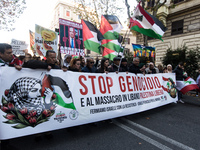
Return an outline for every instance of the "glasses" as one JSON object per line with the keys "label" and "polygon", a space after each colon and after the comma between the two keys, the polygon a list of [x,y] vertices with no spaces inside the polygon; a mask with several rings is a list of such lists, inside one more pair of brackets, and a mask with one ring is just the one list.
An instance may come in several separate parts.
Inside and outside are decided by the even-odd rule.
{"label": "glasses", "polygon": [[90,62],[90,64],[94,64],[94,62]]}

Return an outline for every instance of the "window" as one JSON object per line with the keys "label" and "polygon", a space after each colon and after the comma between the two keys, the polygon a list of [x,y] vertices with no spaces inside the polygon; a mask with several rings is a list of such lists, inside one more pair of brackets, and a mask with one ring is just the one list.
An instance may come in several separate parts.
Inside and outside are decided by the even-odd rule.
{"label": "window", "polygon": [[174,4],[184,1],[185,0],[174,0]]}
{"label": "window", "polygon": [[179,21],[172,22],[171,36],[172,35],[182,34],[183,32],[183,20],[179,20]]}
{"label": "window", "polygon": [[81,15],[78,15],[78,19],[81,19]]}
{"label": "window", "polygon": [[124,44],[130,44],[130,38],[124,38]]}
{"label": "window", "polygon": [[70,17],[70,11],[66,11],[66,16],[69,17]]}
{"label": "window", "polygon": [[124,53],[125,55],[130,53],[130,49],[126,48],[124,48]]}

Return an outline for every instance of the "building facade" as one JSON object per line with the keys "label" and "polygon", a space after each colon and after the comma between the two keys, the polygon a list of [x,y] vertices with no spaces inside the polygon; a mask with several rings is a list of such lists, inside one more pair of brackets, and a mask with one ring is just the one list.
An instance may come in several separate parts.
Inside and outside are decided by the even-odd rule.
{"label": "building facade", "polygon": [[[163,37],[163,43],[161,40],[155,39],[148,39],[148,45],[156,48],[156,56],[155,63],[158,64],[162,63],[162,58],[165,56],[167,48],[176,49],[185,45],[186,46],[190,49],[191,48],[196,48],[197,46],[200,47],[200,1],[198,0],[174,0],[174,3],[172,3],[168,0],[166,4],[159,9],[157,15],[157,16],[161,22],[162,21],[164,25],[168,28]],[[137,44],[143,44],[143,35],[141,34],[137,34],[137,36],[136,40]],[[175,7],[172,6],[174,5]]]}

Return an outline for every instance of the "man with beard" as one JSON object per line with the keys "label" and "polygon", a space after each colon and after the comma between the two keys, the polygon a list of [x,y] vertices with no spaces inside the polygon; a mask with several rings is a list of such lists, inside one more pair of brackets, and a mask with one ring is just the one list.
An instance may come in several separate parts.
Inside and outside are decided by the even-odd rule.
{"label": "man with beard", "polygon": [[44,62],[37,60],[30,60],[23,64],[23,67],[27,68],[36,69],[45,69],[49,70],[54,69],[60,69],[60,67],[56,65],[56,55],[55,51],[51,50],[48,50],[46,53],[46,58],[45,62]]}

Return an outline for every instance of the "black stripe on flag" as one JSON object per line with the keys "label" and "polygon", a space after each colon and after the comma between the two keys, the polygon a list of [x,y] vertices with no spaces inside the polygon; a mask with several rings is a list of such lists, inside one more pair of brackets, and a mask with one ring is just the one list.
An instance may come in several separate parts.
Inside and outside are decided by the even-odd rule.
{"label": "black stripe on flag", "polygon": [[91,23],[89,21],[83,20],[89,29],[89,30],[97,33],[97,37],[98,41],[100,41],[104,39],[104,38],[101,32]]}
{"label": "black stripe on flag", "polygon": [[60,87],[63,92],[63,94],[64,94],[66,98],[70,98],[72,95],[67,84],[63,79],[58,77],[54,77],[50,75],[48,75],[48,77],[51,83],[51,85],[55,85]]}

